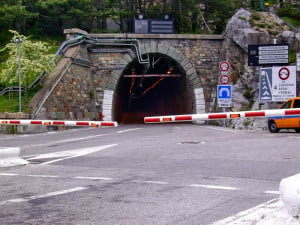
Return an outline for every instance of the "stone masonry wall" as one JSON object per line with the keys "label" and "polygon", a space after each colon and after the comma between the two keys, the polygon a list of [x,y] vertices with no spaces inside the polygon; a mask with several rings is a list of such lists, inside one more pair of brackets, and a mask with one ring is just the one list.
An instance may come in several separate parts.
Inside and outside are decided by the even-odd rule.
{"label": "stone masonry wall", "polygon": [[[87,50],[87,46],[83,44],[77,54],[72,57],[72,62],[69,68],[62,78],[60,82],[45,103],[40,114],[49,119],[60,119],[89,120],[102,119],[98,116],[103,110],[103,97],[106,90],[111,90],[113,92],[120,75],[125,67],[136,57],[130,52],[123,51],[119,52],[108,52],[94,53]],[[198,103],[203,105],[198,111],[206,112],[211,110],[214,103],[214,98],[217,85],[218,69],[219,62],[222,60],[222,52],[223,36],[219,35],[139,35],[131,34],[131,36],[125,38],[135,38],[139,40],[142,53],[154,52],[162,46],[167,46],[165,50],[160,50],[161,52],[165,51],[176,60],[180,60],[180,64],[184,67],[194,88],[194,91],[198,97],[198,101],[205,98],[205,102]],[[90,35],[105,38],[109,38],[107,33],[105,37],[99,34]],[[111,37],[119,37],[112,33]],[[80,60],[86,62],[81,64]]]}

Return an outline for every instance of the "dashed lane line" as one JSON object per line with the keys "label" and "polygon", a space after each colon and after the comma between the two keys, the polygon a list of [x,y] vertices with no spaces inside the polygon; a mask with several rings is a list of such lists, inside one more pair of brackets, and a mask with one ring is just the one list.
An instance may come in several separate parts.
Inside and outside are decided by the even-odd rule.
{"label": "dashed lane line", "polygon": [[35,195],[23,198],[21,198],[11,199],[0,202],[0,206],[7,205],[5,204],[12,203],[18,203],[27,202],[33,200],[41,199],[46,198],[53,197],[70,193],[81,191],[88,189],[88,187],[76,187],[74,188],[63,190],[52,192],[47,193],[43,195]]}
{"label": "dashed lane line", "polygon": [[267,194],[280,195],[280,192],[278,191],[274,191],[268,190],[263,193]]}
{"label": "dashed lane line", "polygon": [[[104,181],[111,181],[115,180],[115,178],[109,177],[81,176],[67,177],[63,177],[52,175],[34,174],[26,175],[22,175],[11,173],[0,173],[0,176],[25,176],[29,177],[46,178],[54,178],[75,179],[81,180]],[[211,189],[227,191],[243,191],[242,189],[235,187],[218,185],[200,184],[191,184],[189,185],[183,185],[183,186],[195,188]],[[157,185],[171,185],[173,184],[164,181],[150,180],[132,180],[129,182],[140,183],[150,184]],[[267,190],[262,193],[266,194],[275,195],[280,195],[279,191],[269,190]]]}
{"label": "dashed lane line", "polygon": [[91,180],[113,180],[113,178],[105,177],[87,177],[81,176],[78,176],[74,177],[71,178],[75,179],[81,179],[86,180],[84,179]]}
{"label": "dashed lane line", "polygon": [[188,186],[193,187],[197,187],[202,188],[213,189],[226,190],[230,190],[234,191],[239,190],[241,190],[235,187],[222,186],[210,185],[194,184]]}

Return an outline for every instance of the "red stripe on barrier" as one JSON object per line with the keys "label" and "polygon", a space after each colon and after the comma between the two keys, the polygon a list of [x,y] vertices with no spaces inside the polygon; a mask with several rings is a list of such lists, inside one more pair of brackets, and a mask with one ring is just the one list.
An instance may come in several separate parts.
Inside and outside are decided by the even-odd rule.
{"label": "red stripe on barrier", "polygon": [[176,116],[175,119],[175,121],[191,121],[192,120],[192,116]]}
{"label": "red stripe on barrier", "polygon": [[53,125],[65,125],[65,122],[63,121],[53,121]]}
{"label": "red stripe on barrier", "polygon": [[101,122],[101,126],[114,126],[116,125],[112,122]]}
{"label": "red stripe on barrier", "polygon": [[227,114],[210,114],[209,116],[208,114],[208,119],[226,119],[227,118]]}
{"label": "red stripe on barrier", "polygon": [[300,109],[298,110],[285,110],[285,115],[295,115],[299,114],[300,116]]}
{"label": "red stripe on barrier", "polygon": [[76,122],[76,125],[81,126],[89,126],[89,122]]}
{"label": "red stripe on barrier", "polygon": [[11,124],[20,124],[20,121],[16,121],[12,120],[8,122]]}
{"label": "red stripe on barrier", "polygon": [[245,112],[245,117],[258,117],[263,116],[261,117],[265,116],[265,112],[261,111],[263,112]]}
{"label": "red stripe on barrier", "polygon": [[9,123],[7,122],[9,121],[3,121],[0,123],[5,124]]}
{"label": "red stripe on barrier", "polygon": [[160,118],[145,118],[144,121],[146,123],[156,123],[160,122]]}
{"label": "red stripe on barrier", "polygon": [[41,125],[42,123],[42,121],[30,121],[30,124],[39,125],[37,124]]}

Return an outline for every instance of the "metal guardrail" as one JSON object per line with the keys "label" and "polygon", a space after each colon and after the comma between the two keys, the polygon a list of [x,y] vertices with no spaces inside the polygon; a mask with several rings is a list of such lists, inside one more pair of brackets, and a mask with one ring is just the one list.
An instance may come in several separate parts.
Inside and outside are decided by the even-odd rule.
{"label": "metal guardrail", "polygon": [[[19,87],[7,87],[3,89],[0,93],[0,95],[4,95],[12,92],[18,92],[19,91]],[[24,87],[21,87],[21,90],[22,92],[26,90],[25,89]]]}

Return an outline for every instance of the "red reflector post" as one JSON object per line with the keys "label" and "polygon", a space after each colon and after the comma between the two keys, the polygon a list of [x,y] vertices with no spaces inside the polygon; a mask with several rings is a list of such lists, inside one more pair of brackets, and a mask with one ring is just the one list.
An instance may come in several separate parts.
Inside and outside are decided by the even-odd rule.
{"label": "red reflector post", "polygon": [[227,118],[227,114],[210,114],[209,116],[208,114],[208,119],[226,119]]}
{"label": "red reflector post", "polygon": [[245,113],[245,117],[264,117],[265,116],[265,112],[261,111],[263,112],[247,112]]}

